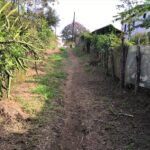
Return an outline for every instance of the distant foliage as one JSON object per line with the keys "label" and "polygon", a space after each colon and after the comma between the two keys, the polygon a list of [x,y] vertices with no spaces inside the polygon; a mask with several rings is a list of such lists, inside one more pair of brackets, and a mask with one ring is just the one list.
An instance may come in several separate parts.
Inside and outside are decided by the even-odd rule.
{"label": "distant foliage", "polygon": [[148,29],[149,27],[150,29],[150,16],[144,20],[142,25],[140,26],[143,27],[144,27]]}
{"label": "distant foliage", "polygon": [[63,39],[68,40],[69,40],[73,38],[72,35],[73,31],[74,33],[75,38],[76,36],[80,35],[80,33],[88,31],[87,30],[84,26],[77,22],[75,22],[74,25],[74,32],[73,29],[73,23],[70,24],[66,26],[65,27],[62,31],[62,35]]}
{"label": "distant foliage", "polygon": [[92,45],[99,51],[104,52],[110,48],[114,48],[121,45],[121,39],[114,34],[113,33],[111,34],[97,35],[93,35],[91,41],[92,41]]}
{"label": "distant foliage", "polygon": [[131,37],[130,41],[133,43],[135,44],[133,45],[138,45],[138,40],[140,43],[140,45],[148,45],[150,43],[149,39],[150,40],[147,33],[137,33],[137,34]]}
{"label": "distant foliage", "polygon": [[60,51],[65,51],[65,49],[66,48],[62,47],[58,49],[60,49]]}
{"label": "distant foliage", "polygon": [[91,33],[87,32],[82,32],[80,35],[80,39],[83,41],[90,41],[91,42],[92,37]]}
{"label": "distant foliage", "polygon": [[51,27],[56,27],[59,22],[60,21],[58,16],[56,14],[55,10],[51,9],[53,8],[48,8],[48,10],[46,14],[45,15],[46,20],[50,28]]}
{"label": "distant foliage", "polygon": [[150,26],[150,18],[142,19],[140,18],[139,20],[139,16],[141,16],[146,12],[150,10],[150,0],[120,0],[121,4],[117,5],[117,7],[119,11],[118,15],[116,16],[114,16],[116,21],[119,20],[123,23],[127,23],[128,25],[128,31],[127,31],[130,37],[131,35],[131,31],[136,28],[135,27],[133,22],[140,21],[144,22],[140,24],[139,27],[141,26],[142,27],[149,28]]}

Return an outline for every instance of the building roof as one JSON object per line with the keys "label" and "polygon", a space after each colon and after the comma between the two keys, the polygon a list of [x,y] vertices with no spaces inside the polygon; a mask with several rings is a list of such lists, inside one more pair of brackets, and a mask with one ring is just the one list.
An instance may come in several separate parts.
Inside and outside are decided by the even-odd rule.
{"label": "building roof", "polygon": [[108,25],[103,27],[93,31],[93,32],[90,33],[95,34],[108,34],[113,32],[114,33],[119,34],[124,33],[122,31],[116,28],[111,24]]}

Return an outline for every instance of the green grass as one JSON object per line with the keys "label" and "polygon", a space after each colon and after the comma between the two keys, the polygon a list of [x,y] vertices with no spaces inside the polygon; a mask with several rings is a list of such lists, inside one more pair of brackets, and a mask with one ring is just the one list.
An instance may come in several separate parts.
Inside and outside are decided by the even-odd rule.
{"label": "green grass", "polygon": [[40,110],[40,112],[34,119],[35,124],[45,124],[47,121],[48,123],[50,119],[54,117],[51,112],[51,111],[55,110],[59,110],[61,111],[63,109],[61,105],[56,105],[55,101],[59,99],[61,100],[63,98],[63,94],[60,88],[60,86],[63,80],[66,79],[67,75],[64,71],[64,61],[67,60],[67,52],[65,51],[60,51],[60,53],[55,54],[51,55],[48,59],[47,64],[45,68],[46,72],[46,74],[40,77],[37,77],[35,80],[37,84],[37,86],[36,87],[32,89],[32,93],[35,94],[39,95],[43,101]]}
{"label": "green grass", "polygon": [[129,145],[125,146],[125,150],[133,150],[134,148],[134,143],[130,143]]}
{"label": "green grass", "polygon": [[85,56],[85,53],[77,47],[73,48],[73,51],[76,56],[81,57]]}
{"label": "green grass", "polygon": [[35,83],[35,87],[32,89],[30,89],[31,91],[32,92],[28,94],[32,96],[30,97],[25,97],[28,99],[24,99],[26,98],[22,96],[16,96],[16,100],[20,105],[24,112],[28,113],[29,115],[38,120],[46,120],[41,118],[47,118],[47,120],[48,120],[50,116],[47,112],[49,112],[57,107],[61,107],[59,106],[55,106],[53,102],[58,99],[62,99],[63,95],[61,89],[60,91],[60,86],[63,80],[66,79],[67,75],[64,70],[64,61],[67,60],[67,52],[65,51],[60,51],[60,53],[54,54],[52,55],[47,59],[46,66],[44,66],[44,75],[36,76],[38,77],[31,78],[27,80],[30,83]]}
{"label": "green grass", "polygon": [[22,97],[17,97],[16,100],[20,105],[23,111],[31,115],[31,116],[35,116],[39,111],[41,107],[42,109],[43,105],[43,101],[38,101],[36,100],[35,102],[35,99],[26,100]]}
{"label": "green grass", "polygon": [[82,64],[86,62],[88,61],[86,60],[89,60],[90,55],[89,54],[85,52],[81,49],[77,47],[74,47],[76,48],[72,48],[74,49],[72,50],[75,55],[79,58],[79,62]]}
{"label": "green grass", "polygon": [[65,51],[65,49],[66,48],[62,47],[58,49],[61,51]]}
{"label": "green grass", "polygon": [[66,79],[66,75],[67,77],[66,73],[65,73],[61,71],[59,72],[60,71],[56,72],[53,72],[48,75],[51,77],[53,77],[61,79]]}
{"label": "green grass", "polygon": [[31,91],[35,94],[38,94],[42,96],[45,100],[46,101],[53,98],[59,97],[61,94],[60,89],[60,85],[62,80],[66,79],[67,74],[64,72],[63,67],[64,66],[63,62],[66,58],[67,60],[67,52],[65,51],[61,51],[60,53],[56,54],[54,54],[48,58],[48,60],[46,68],[46,75],[45,75],[41,77],[36,78],[36,82],[39,84]]}
{"label": "green grass", "polygon": [[37,86],[38,87],[36,87],[31,91],[35,94],[38,94],[42,96],[44,99],[46,101],[52,98],[55,98],[59,92],[59,83],[56,79],[56,81],[53,81],[46,83],[42,81],[40,81]]}
{"label": "green grass", "polygon": [[84,65],[84,70],[87,72],[91,72],[93,68],[93,67],[88,64]]}

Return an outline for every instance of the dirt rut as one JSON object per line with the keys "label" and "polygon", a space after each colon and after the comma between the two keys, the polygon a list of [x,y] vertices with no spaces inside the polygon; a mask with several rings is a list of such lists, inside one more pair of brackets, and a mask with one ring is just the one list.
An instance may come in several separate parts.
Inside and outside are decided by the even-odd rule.
{"label": "dirt rut", "polygon": [[81,144],[83,136],[81,132],[81,116],[80,100],[76,94],[79,92],[77,91],[81,89],[80,88],[76,79],[76,78],[81,72],[81,68],[77,59],[72,53],[71,51],[68,52],[70,60],[70,61],[66,68],[66,72],[68,73],[68,77],[66,82],[65,91],[65,117],[64,126],[62,130],[62,134],[61,149],[64,150],[74,150],[81,149]]}
{"label": "dirt rut", "polygon": [[[95,99],[96,99],[95,94],[93,90],[93,86],[96,88],[95,84],[91,84],[92,82],[98,84],[94,81],[98,79],[94,78],[93,77],[93,81],[92,81],[90,76],[84,71],[83,67],[79,62],[78,58],[71,52],[73,51],[68,51],[69,56],[70,60],[66,68],[66,72],[68,73],[68,77],[66,82],[65,91],[65,103],[64,107],[65,111],[64,128],[63,126],[62,129],[60,144],[60,149],[63,150],[88,150],[109,149],[109,143],[106,145],[105,141],[102,141],[105,137],[99,138],[99,134],[95,128],[93,133],[92,129],[95,126],[91,126],[94,124],[94,118],[96,121],[97,113],[95,116],[93,109],[91,106]],[[101,116],[102,115],[106,112],[101,112]],[[89,85],[92,85],[92,86],[91,90]]]}
{"label": "dirt rut", "polygon": [[88,72],[85,71],[84,65],[87,61],[81,60],[79,61],[72,51],[68,51],[70,61],[66,67],[66,71],[68,75],[64,89],[65,96],[64,103],[64,108],[65,112],[64,123],[63,127],[61,129],[60,142],[57,142],[60,146],[58,150],[125,150],[129,149],[136,150],[150,150],[149,138],[150,140],[150,121],[150,117],[149,113],[150,111],[150,107],[149,96],[143,91],[139,92],[139,93],[136,97],[132,91],[133,90],[121,90],[119,84],[108,77],[106,80],[101,68],[95,68],[95,72],[93,69]]}

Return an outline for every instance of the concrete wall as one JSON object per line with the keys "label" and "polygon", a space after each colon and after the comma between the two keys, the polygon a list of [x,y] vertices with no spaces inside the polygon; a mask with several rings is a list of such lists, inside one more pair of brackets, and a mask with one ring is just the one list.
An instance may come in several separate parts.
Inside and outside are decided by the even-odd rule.
{"label": "concrete wall", "polygon": [[[150,88],[150,46],[141,46],[141,72],[140,81],[141,79],[140,86],[143,87]],[[126,65],[126,83],[130,83],[134,84],[135,83],[136,67],[136,55],[137,47],[135,46],[131,46],[133,47],[129,47],[127,58]]]}

